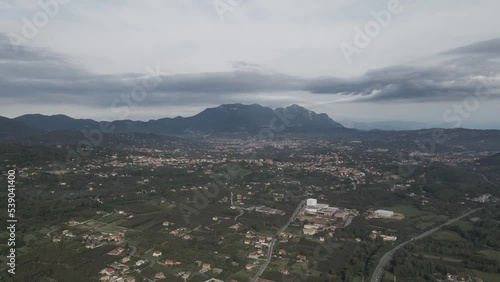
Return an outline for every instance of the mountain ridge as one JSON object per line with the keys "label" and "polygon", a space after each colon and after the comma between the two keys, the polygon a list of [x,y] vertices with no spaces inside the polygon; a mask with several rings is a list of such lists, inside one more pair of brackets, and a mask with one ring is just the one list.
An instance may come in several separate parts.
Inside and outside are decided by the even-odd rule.
{"label": "mountain ridge", "polygon": [[[223,104],[217,107],[208,108],[195,115],[188,117],[163,118],[146,121],[118,120],[109,122],[115,126],[116,132],[135,132],[165,134],[181,133],[193,131],[214,132],[254,132],[266,127],[280,127],[284,125],[288,127],[304,127],[324,129],[344,128],[341,124],[333,120],[326,114],[322,113],[318,114],[305,108],[295,104],[287,107],[274,109],[256,104],[247,105],[239,104]],[[35,129],[44,131],[67,130],[83,130],[97,127],[100,122],[89,119],[77,119],[64,115],[53,115],[27,114],[12,119],[22,122]]]}

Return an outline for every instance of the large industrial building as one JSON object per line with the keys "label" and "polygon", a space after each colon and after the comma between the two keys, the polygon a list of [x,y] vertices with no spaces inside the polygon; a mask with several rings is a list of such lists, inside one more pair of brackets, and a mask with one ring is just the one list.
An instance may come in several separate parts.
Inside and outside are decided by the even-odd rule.
{"label": "large industrial building", "polygon": [[325,216],[330,216],[330,217],[334,215],[335,213],[339,211],[339,208],[333,207],[328,207],[320,209],[317,212],[317,214]]}
{"label": "large industrial building", "polygon": [[306,200],[306,206],[305,208],[306,212],[312,213],[316,213],[319,209],[319,207],[317,207],[317,199],[313,199],[311,198]]}
{"label": "large industrial building", "polygon": [[332,216],[337,212],[339,211],[339,208],[333,207],[331,207],[327,204],[319,204],[317,203],[317,199],[307,199],[306,204],[305,211],[309,213],[322,215],[325,216]]}

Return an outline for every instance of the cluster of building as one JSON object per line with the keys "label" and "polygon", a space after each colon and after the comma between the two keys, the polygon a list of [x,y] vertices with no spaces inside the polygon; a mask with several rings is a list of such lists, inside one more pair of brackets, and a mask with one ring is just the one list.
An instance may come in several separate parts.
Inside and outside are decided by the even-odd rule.
{"label": "cluster of building", "polygon": [[[306,215],[297,219],[301,221],[311,221],[313,222],[304,224],[303,229],[303,233],[307,235],[313,235],[323,230],[327,230],[332,237],[332,235],[336,228],[348,226],[347,225],[351,222],[353,217],[359,215],[359,211],[352,209],[343,209],[336,207],[331,207],[327,204],[322,204],[318,203],[317,199],[310,198],[306,200],[306,205],[304,209],[300,214]],[[333,219],[341,220],[334,224],[331,223]],[[312,215],[316,217],[312,219],[305,216],[310,216]]]}
{"label": "cluster of building", "polygon": [[126,274],[126,273],[129,269],[128,265],[118,263],[114,263],[108,267],[101,270],[100,274],[104,275],[99,279],[99,281],[106,282],[134,282],[136,281],[135,277]]}
{"label": "cluster of building", "polygon": [[[305,224],[303,228],[303,233],[307,235],[313,235],[317,233],[324,228],[323,227],[323,226],[319,224]],[[333,230],[334,232],[334,229]]]}
{"label": "cluster of building", "polygon": [[[52,238],[52,242],[56,243],[60,242],[62,238],[66,237],[71,238],[75,237],[75,236],[71,231],[67,230],[63,230],[62,235],[60,236],[53,236]],[[50,235],[50,231],[48,235],[49,237]]]}
{"label": "cluster of building", "polygon": [[424,195],[419,195],[413,192],[411,192],[407,194],[409,196],[418,200],[419,200],[421,205],[425,205],[429,204],[430,200],[430,198]]}
{"label": "cluster of building", "polygon": [[334,216],[336,217],[343,218],[347,217],[347,214],[341,211],[341,209],[336,207],[331,207],[327,204],[318,204],[317,199],[307,199],[306,202],[305,212],[310,214],[314,214],[322,216],[327,216],[331,217]]}
{"label": "cluster of building", "polygon": [[285,212],[284,212],[280,210],[271,208],[264,206],[258,206],[253,209],[257,212],[268,214],[271,215],[285,215]]}
{"label": "cluster of building", "polygon": [[169,234],[176,236],[181,236],[185,235],[188,231],[188,229],[184,227],[179,227],[181,228],[178,228],[169,232]]}
{"label": "cluster of building", "polygon": [[255,250],[249,253],[247,257],[251,259],[258,259],[265,255],[265,253],[264,248],[268,248],[272,240],[271,236],[264,237],[266,236],[257,236],[251,233],[252,232],[248,232],[245,234],[245,238],[244,243],[247,245],[253,245],[255,249]]}
{"label": "cluster of building", "polygon": [[446,276],[446,281],[451,282],[483,282],[483,280],[477,277],[473,277],[467,276],[469,277],[465,277],[458,275],[453,275],[448,273]]}
{"label": "cluster of building", "polygon": [[112,242],[117,243],[121,243],[125,240],[122,238],[126,235],[123,233],[108,233],[102,232],[98,234],[86,234],[82,236],[83,239],[86,244],[86,248],[91,249],[93,249],[101,246],[105,244],[106,243]]}
{"label": "cluster of building", "polygon": [[[114,262],[100,272],[103,276],[102,276],[100,281],[105,281],[114,282],[121,281],[125,282],[134,281],[136,279],[131,276],[127,277],[127,273],[130,269],[130,267],[124,263],[130,262],[130,256],[126,256],[119,262]],[[212,272],[215,276],[223,272],[223,270],[219,268],[213,268],[210,263],[204,263],[200,261],[196,261],[196,263],[200,268],[199,272],[202,273]],[[182,262],[166,258],[168,259],[159,259],[157,264],[162,265],[167,267],[178,266],[182,265]],[[179,277],[185,280],[189,279],[192,275],[192,271],[179,271],[174,274],[175,277]],[[154,274],[154,279],[164,279],[168,277],[161,271]],[[124,250],[123,248],[119,248],[107,254],[109,255],[116,255],[121,254]],[[144,260],[139,260],[135,263],[135,267],[139,267],[146,264],[148,262]],[[152,257],[160,257],[163,255],[161,251],[157,250],[152,253]],[[114,253],[118,249],[119,253]],[[217,279],[212,281],[218,281]]]}
{"label": "cluster of building", "polygon": [[397,236],[391,236],[382,234],[380,231],[373,230],[371,234],[370,233],[369,238],[373,240],[377,238],[378,237],[382,238],[383,241],[395,241],[397,240]]}
{"label": "cluster of building", "polygon": [[116,256],[122,254],[125,249],[121,247],[117,248],[109,252],[108,251],[108,255],[111,255]]}
{"label": "cluster of building", "polygon": [[319,204],[316,199],[306,199],[306,206],[304,210],[306,214],[311,214],[316,215],[322,217],[331,217],[340,219],[344,220],[351,216],[355,216],[359,214],[356,210],[347,209],[343,209],[336,207],[331,207],[327,204]]}
{"label": "cluster of building", "polygon": [[483,195],[470,199],[471,201],[479,203],[496,202],[500,201],[499,200],[499,199],[494,197],[490,194],[483,194]]}

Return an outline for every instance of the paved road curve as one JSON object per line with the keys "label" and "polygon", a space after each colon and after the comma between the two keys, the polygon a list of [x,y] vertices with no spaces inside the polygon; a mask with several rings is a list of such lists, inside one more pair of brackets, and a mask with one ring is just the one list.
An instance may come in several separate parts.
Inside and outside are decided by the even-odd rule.
{"label": "paved road curve", "polygon": [[250,281],[252,282],[256,282],[265,270],[269,264],[272,258],[273,250],[275,244],[278,236],[286,229],[291,222],[295,220],[296,217],[300,210],[304,207],[305,203],[305,199],[299,203],[299,204],[287,223],[277,232],[271,241],[271,242],[268,249],[267,256],[267,257],[264,263],[255,275]]}
{"label": "paved road curve", "polygon": [[480,210],[482,208],[478,208],[470,211],[455,218],[451,219],[445,223],[442,224],[419,235],[410,239],[410,240],[404,242],[398,245],[394,248],[385,254],[381,259],[374,272],[370,281],[373,282],[379,282],[383,274],[383,268],[392,258],[395,252],[414,240],[418,240],[426,237],[434,233],[443,227],[452,224],[461,219],[467,216]]}
{"label": "paved road curve", "polygon": [[242,210],[244,209],[240,210],[240,214],[236,216],[235,216],[234,220],[237,221],[238,218],[244,214],[244,210]]}

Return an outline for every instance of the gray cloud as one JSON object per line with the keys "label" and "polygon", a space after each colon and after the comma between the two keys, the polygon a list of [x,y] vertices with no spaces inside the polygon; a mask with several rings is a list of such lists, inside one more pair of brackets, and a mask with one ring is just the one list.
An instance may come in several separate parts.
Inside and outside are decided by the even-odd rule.
{"label": "gray cloud", "polygon": [[467,54],[473,54],[491,56],[498,57],[500,54],[500,38],[482,41],[466,46],[461,47],[444,52],[443,54],[452,54],[450,55],[456,54],[460,55]]}
{"label": "gray cloud", "polygon": [[361,76],[349,79],[343,79],[325,78],[314,80],[308,84],[307,90],[314,93],[329,94],[343,94],[349,98],[343,100],[352,102],[359,101],[408,101],[427,102],[452,101],[464,98],[474,94],[478,85],[482,83],[488,86],[493,98],[499,98],[500,52],[500,38],[491,40],[479,42],[447,51],[430,58],[431,63],[424,66],[401,65],[378,69],[370,71]]}
{"label": "gray cloud", "polygon": [[[368,101],[376,102],[391,101],[451,101],[464,98],[474,93],[478,83],[478,78],[498,78],[500,67],[499,55],[500,38],[454,49],[437,55],[434,63],[426,66],[403,65],[371,70],[361,76],[350,78],[328,77],[304,78],[275,72],[256,65],[243,62],[233,62],[233,71],[191,74],[161,75],[162,83],[149,94],[143,105],[177,105],[194,103],[223,101],[232,95],[266,93],[279,95],[289,92],[303,92],[315,94],[335,94],[343,97],[339,101],[347,102]],[[128,95],[134,86],[138,84],[145,74],[101,75],[90,73],[68,62],[67,58],[46,50],[32,49],[21,46],[17,54],[13,52],[7,37],[0,33],[0,99],[15,100],[19,102],[62,103],[108,107],[122,94]],[[498,98],[499,80],[492,80],[490,86],[495,92],[493,97]]]}

